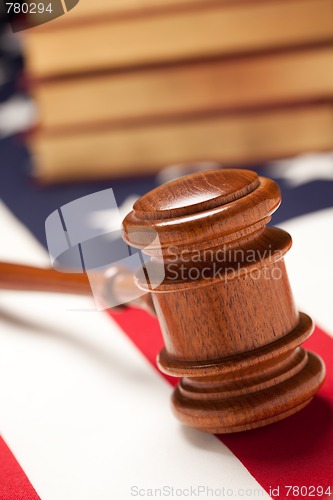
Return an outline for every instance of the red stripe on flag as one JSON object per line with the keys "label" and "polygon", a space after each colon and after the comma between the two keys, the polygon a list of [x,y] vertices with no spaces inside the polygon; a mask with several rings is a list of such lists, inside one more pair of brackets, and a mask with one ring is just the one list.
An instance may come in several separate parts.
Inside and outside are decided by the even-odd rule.
{"label": "red stripe on flag", "polygon": [[[284,420],[269,426],[246,432],[217,436],[238,458],[269,494],[271,489],[280,486],[280,493],[278,498],[289,498],[293,495],[286,496],[287,491],[283,486],[319,486],[330,487],[333,493],[333,339],[317,327],[312,337],[304,344],[307,348],[320,354],[326,363],[327,371],[326,381],[318,394],[308,406],[300,412]],[[111,315],[139,349],[156,368],[156,357],[163,345],[163,341],[157,320],[142,311],[127,309],[123,313]],[[178,380],[164,375],[172,385],[176,385]],[[306,498],[311,496],[301,495]]]}
{"label": "red stripe on flag", "polygon": [[0,500],[40,500],[39,497],[22,469],[2,438],[0,436]]}

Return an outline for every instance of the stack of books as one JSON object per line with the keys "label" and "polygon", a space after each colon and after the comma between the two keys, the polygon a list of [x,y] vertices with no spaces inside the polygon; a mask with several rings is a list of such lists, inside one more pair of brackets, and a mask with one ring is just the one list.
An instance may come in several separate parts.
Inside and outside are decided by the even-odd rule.
{"label": "stack of books", "polygon": [[39,108],[40,124],[31,139],[37,177],[47,182],[110,177],[153,172],[168,164],[192,161],[215,161],[230,165],[243,165],[315,150],[333,149],[333,0],[93,0],[80,0],[76,7],[59,19],[25,32],[27,71],[33,95]]}

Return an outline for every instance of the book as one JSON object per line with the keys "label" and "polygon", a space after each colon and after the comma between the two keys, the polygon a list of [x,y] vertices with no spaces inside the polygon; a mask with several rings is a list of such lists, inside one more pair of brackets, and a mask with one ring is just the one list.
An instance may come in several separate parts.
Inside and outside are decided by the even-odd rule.
{"label": "book", "polygon": [[333,103],[328,103],[286,107],[282,109],[269,110],[227,115],[213,114],[203,117],[139,126],[130,126],[115,129],[102,127],[70,134],[53,134],[42,131],[31,137],[35,159],[35,174],[42,182],[62,182],[66,181],[105,178],[114,176],[139,175],[155,172],[164,166],[175,163],[194,161],[214,161],[227,165],[249,165],[256,162],[295,155],[301,152],[329,150],[333,148]]}
{"label": "book", "polygon": [[240,110],[327,98],[333,98],[333,45],[302,50],[296,50],[273,54],[238,58],[213,60],[127,72],[105,74],[104,76],[93,74],[84,78],[69,78],[45,82],[33,86],[32,91],[39,110],[41,126],[51,130],[70,130],[74,127],[86,127],[101,123],[114,126],[130,122],[140,123],[154,119],[160,119],[216,111]]}
{"label": "book", "polygon": [[76,12],[79,6],[57,20],[25,32],[25,42],[28,74],[35,78],[44,78],[90,72],[131,68],[144,65],[163,64],[222,55],[226,56],[242,53],[316,43],[333,40],[333,0],[272,0],[266,1],[255,0],[239,2],[193,2],[185,3],[182,9],[156,10],[147,15],[134,15],[115,17],[106,16],[102,19],[73,23],[61,22]]}

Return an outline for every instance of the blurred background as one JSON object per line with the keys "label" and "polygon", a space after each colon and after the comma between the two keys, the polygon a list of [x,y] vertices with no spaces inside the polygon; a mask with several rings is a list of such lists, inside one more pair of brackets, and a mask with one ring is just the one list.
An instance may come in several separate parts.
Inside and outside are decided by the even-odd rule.
{"label": "blurred background", "polygon": [[[332,299],[333,197],[333,0],[79,0],[58,0],[70,10],[49,23],[15,32],[0,9],[0,260],[49,267],[44,222],[53,211],[76,199],[111,187],[124,217],[138,197],[167,180],[202,169],[233,167],[249,168],[277,181],[282,191],[283,202],[271,221],[291,233],[295,244],[287,257],[288,270],[297,303],[332,337],[333,333]],[[163,343],[156,321],[143,311],[128,310],[110,318],[104,313],[97,314],[89,297],[0,290],[0,363],[1,433],[42,499],[127,499],[132,476],[141,484],[191,484],[195,476],[199,484],[258,487],[258,483],[277,486],[277,477],[289,484],[317,484],[332,479],[332,382],[323,387],[322,410],[286,420],[286,424],[253,434],[253,443],[242,435],[243,451],[229,445],[241,462],[210,436],[182,430],[169,413],[169,386],[155,373],[141,353],[155,366],[156,355]],[[331,338],[316,333],[311,348],[323,354],[331,378]],[[5,467],[0,467],[0,498],[18,498]],[[109,228],[114,213],[102,209],[86,222],[95,228]],[[259,470],[245,459],[255,453]],[[36,497],[23,492],[24,499]],[[128,336],[141,352],[133,348]],[[0,457],[4,456],[0,439]]]}
{"label": "blurred background", "polygon": [[[113,188],[119,205],[123,205],[125,214],[137,197],[160,183],[199,169],[231,167],[251,168],[276,179],[284,191],[284,203],[275,218],[275,222],[332,205],[333,155],[333,0],[241,0],[237,1],[191,0],[95,0],[93,4],[87,0],[81,0],[73,9],[51,22],[13,34],[3,14],[1,22],[0,61],[0,194],[4,202],[45,246],[44,223],[47,216],[58,207],[81,196],[109,187]],[[320,195],[312,196],[314,182],[320,189]]]}

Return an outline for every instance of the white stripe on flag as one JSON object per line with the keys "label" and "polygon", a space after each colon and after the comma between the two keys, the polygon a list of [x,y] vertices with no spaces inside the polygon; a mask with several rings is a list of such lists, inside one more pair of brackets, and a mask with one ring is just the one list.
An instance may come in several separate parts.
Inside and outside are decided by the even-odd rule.
{"label": "white stripe on flag", "polygon": [[333,313],[332,308],[333,286],[333,208],[324,210],[298,217],[279,225],[290,233],[293,239],[293,246],[286,258],[288,272],[296,301],[300,309],[311,315],[315,322],[333,337]]}
{"label": "white stripe on flag", "polygon": [[[172,415],[169,406],[170,386],[150,365],[106,313],[83,310],[91,309],[93,302],[87,298],[52,294],[8,292],[2,291],[0,299],[0,391],[1,405],[0,422],[2,434],[40,496],[42,500],[91,500],[132,499],[131,487],[150,488],[174,487],[182,489],[201,486],[213,489],[229,488],[236,494],[240,488],[251,491],[261,498],[269,498],[235,456],[215,437],[182,427]],[[0,251],[0,259],[12,257],[23,262],[46,264],[45,253],[21,225],[0,205],[0,229],[6,244]]]}

